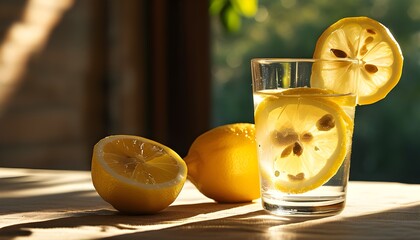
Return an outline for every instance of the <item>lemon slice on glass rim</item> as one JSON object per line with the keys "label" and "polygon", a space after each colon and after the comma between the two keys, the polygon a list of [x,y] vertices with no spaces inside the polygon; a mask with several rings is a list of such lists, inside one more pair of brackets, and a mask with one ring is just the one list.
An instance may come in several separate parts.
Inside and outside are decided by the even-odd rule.
{"label": "lemon slice on glass rim", "polygon": [[261,166],[263,174],[269,175],[267,179],[271,179],[276,188],[283,192],[294,194],[303,193],[314,189],[326,183],[339,169],[349,151],[353,125],[353,120],[332,100],[324,98],[326,94],[331,95],[329,91],[322,92],[307,88],[287,90],[281,93],[282,97],[271,96],[264,99],[258,106],[255,113],[256,139],[259,144],[259,152],[268,156],[276,156],[270,160],[270,165]]}
{"label": "lemon slice on glass rim", "polygon": [[402,53],[399,45],[389,30],[382,24],[368,17],[349,17],[341,19],[326,29],[319,38],[317,42],[313,57],[317,59],[338,60],[350,60],[339,62],[320,61],[315,64],[311,81],[311,86],[325,89],[329,89],[339,93],[355,92],[358,97],[358,104],[362,105],[374,103],[384,98],[395,86],[398,83],[402,73],[403,61]]}

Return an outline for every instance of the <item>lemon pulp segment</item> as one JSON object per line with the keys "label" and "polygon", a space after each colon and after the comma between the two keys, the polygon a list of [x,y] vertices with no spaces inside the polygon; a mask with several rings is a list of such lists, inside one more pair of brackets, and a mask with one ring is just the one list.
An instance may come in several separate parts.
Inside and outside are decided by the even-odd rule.
{"label": "lemon pulp segment", "polygon": [[181,169],[181,165],[169,154],[161,147],[151,143],[142,141],[135,139],[118,139],[106,145],[103,150],[103,158],[109,170],[113,171],[119,175],[131,180],[136,183],[147,184],[158,184],[167,182],[177,178],[178,173]]}

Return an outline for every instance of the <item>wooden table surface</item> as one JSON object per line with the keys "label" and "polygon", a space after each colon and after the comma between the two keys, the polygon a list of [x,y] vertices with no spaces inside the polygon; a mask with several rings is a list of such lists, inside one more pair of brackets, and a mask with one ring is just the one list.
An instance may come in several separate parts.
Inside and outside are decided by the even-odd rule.
{"label": "wooden table surface", "polygon": [[272,216],[263,211],[259,201],[246,204],[218,204],[200,194],[191,183],[187,182],[178,198],[169,208],[155,215],[131,216],[120,214],[98,196],[91,183],[90,172],[84,171],[68,171],[0,168],[0,239],[163,239],[285,239],[289,240],[306,239],[420,239],[420,184],[407,184],[384,182],[349,182],[348,199],[345,210],[340,214],[335,216],[315,219],[302,218],[298,219],[291,219]]}

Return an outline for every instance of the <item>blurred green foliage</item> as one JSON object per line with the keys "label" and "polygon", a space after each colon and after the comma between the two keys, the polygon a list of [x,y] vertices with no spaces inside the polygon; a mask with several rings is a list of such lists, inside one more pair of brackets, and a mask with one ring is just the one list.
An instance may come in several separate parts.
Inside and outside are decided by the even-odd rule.
{"label": "blurred green foliage", "polygon": [[[420,0],[315,0],[311,1],[301,0],[260,0],[252,18],[241,18],[241,24],[234,33],[226,30],[226,26],[221,17],[212,18],[212,55],[213,103],[212,122],[214,126],[235,122],[253,122],[253,110],[250,65],[250,59],[258,57],[293,57],[300,58],[311,57],[318,37],[331,24],[344,17],[353,16],[368,16],[382,23],[389,28],[400,45],[404,56],[404,67],[402,77],[399,83],[383,101],[370,105],[357,107],[353,142],[351,180],[367,180],[413,182],[420,183],[420,140],[416,137],[420,136]],[[221,11],[212,13],[220,16]]]}
{"label": "blurred green foliage", "polygon": [[228,32],[237,32],[241,29],[242,23],[242,18],[245,17],[249,18],[254,17],[257,12],[258,8],[258,0],[211,0],[209,10],[211,15],[219,16],[220,20],[224,27]]}

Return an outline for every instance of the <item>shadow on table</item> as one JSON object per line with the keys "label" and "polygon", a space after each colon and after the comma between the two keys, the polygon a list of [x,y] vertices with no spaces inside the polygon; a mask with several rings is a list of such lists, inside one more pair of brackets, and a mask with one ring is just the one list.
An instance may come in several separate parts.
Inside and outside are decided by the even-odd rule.
{"label": "shadow on table", "polygon": [[[30,236],[33,232],[29,229],[44,229],[67,228],[74,228],[90,226],[91,227],[97,227],[100,232],[112,231],[116,229],[125,230],[136,230],[143,227],[150,227],[154,225],[164,224],[172,224],[176,222],[182,223],[183,220],[202,214],[207,214],[242,206],[247,204],[228,204],[206,203],[201,203],[199,204],[177,205],[171,206],[167,209],[157,214],[149,215],[124,215],[115,210],[105,209],[100,209],[93,211],[84,211],[63,213],[63,215],[68,215],[68,217],[64,217],[48,220],[26,223],[12,225],[0,228],[0,237],[7,237]],[[82,201],[78,196],[78,202]]]}
{"label": "shadow on table", "polygon": [[[103,202],[94,190],[79,190],[84,188],[80,185],[87,181],[83,178],[75,179],[69,183],[60,181],[56,182],[46,182],[42,179],[34,179],[29,176],[19,176],[15,177],[4,177],[0,178],[0,197],[0,216],[7,214],[12,214],[30,212],[55,210],[60,209],[65,209],[69,210],[74,209],[94,209],[100,207],[106,207],[107,203]],[[73,191],[66,190],[61,193],[49,193],[50,189],[65,188],[70,184],[72,184]],[[11,194],[14,192],[19,192],[22,191],[26,194]],[[31,192],[28,196],[27,192]]]}
{"label": "shadow on table", "polygon": [[[160,213],[154,215],[132,216],[123,215],[111,210],[101,210],[75,213],[71,216],[50,220],[12,225],[0,229],[0,236],[16,237],[21,236],[28,236],[32,234],[31,230],[42,229],[90,227],[95,227],[94,230],[106,233],[118,233],[118,230],[126,230],[130,232],[111,237],[104,238],[109,240],[132,239],[184,239],[188,237],[193,239],[202,238],[256,239],[348,239],[419,239],[420,233],[420,201],[406,206],[366,215],[350,217],[330,217],[319,219],[312,219],[302,218],[296,219],[278,218],[267,214],[262,210],[223,217],[223,213],[226,209],[231,212],[244,206],[244,204],[226,204],[208,203],[172,206]],[[215,217],[220,210],[219,217],[209,220],[205,217],[200,218],[201,214],[213,214]],[[188,220],[194,218],[193,222]]]}

